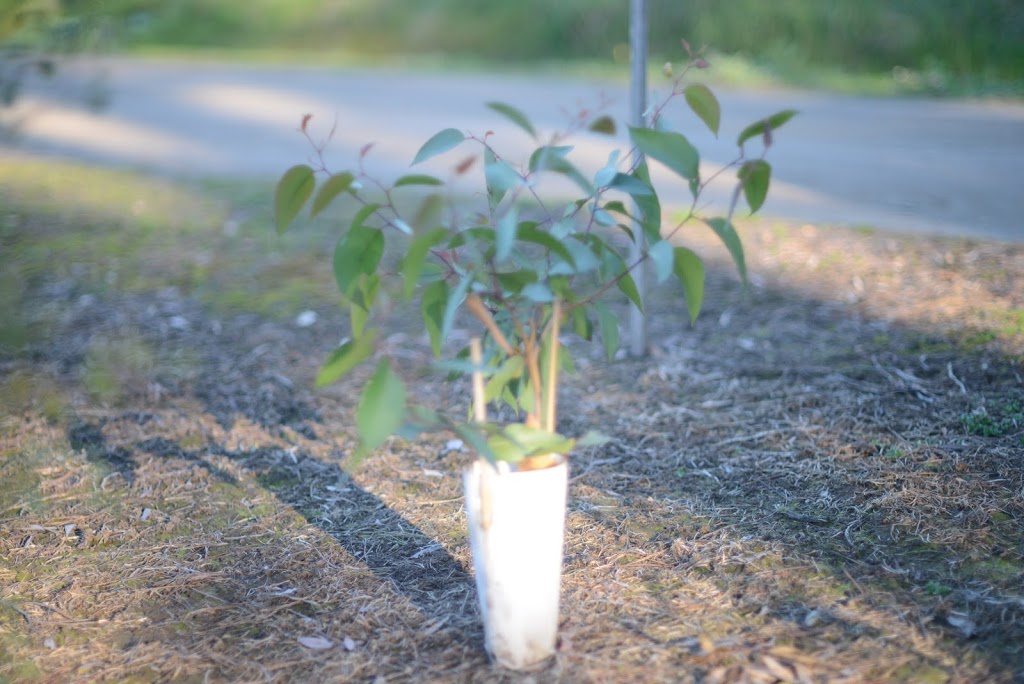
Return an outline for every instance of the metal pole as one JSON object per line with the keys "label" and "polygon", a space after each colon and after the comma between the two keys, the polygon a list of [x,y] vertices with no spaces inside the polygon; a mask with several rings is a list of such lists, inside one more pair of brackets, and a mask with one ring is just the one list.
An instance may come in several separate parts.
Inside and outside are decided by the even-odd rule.
{"label": "metal pole", "polygon": [[[648,17],[646,0],[630,0],[631,108],[631,117],[632,125],[638,127],[646,126],[645,118],[647,89],[646,77],[648,56]],[[629,352],[632,357],[644,357],[647,353],[647,327],[644,313],[631,303],[630,308],[630,333]],[[643,304],[647,306],[647,265],[645,261],[633,274]],[[635,262],[647,249],[646,235],[639,229],[638,238],[631,250],[631,263]],[[644,156],[638,150],[635,154],[635,162],[639,163]],[[639,215],[635,210],[633,215]]]}

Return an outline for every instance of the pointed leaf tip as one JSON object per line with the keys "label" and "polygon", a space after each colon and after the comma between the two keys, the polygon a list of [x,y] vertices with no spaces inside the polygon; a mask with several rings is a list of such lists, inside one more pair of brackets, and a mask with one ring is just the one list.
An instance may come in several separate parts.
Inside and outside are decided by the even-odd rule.
{"label": "pointed leaf tip", "polygon": [[741,146],[748,140],[759,135],[763,135],[767,132],[776,130],[786,123],[798,113],[796,110],[783,110],[766,118],[756,122],[743,129],[738,138],[737,144]]}
{"label": "pointed leaf tip", "polygon": [[275,221],[278,234],[284,233],[288,226],[292,222],[313,193],[316,184],[313,169],[307,165],[301,164],[292,167],[286,171],[278,182],[275,193]]}
{"label": "pointed leaf tip", "polygon": [[348,172],[345,172],[333,175],[324,182],[316,196],[311,207],[311,217],[314,217],[326,208],[338,195],[351,189],[354,181],[354,175]]}
{"label": "pointed leaf tip", "polygon": [[405,419],[406,405],[406,391],[404,383],[393,371],[387,359],[381,359],[373,375],[363,391],[357,409],[357,425],[361,440],[361,453],[368,453],[382,444],[392,434],[400,428]]}
{"label": "pointed leaf tip", "polygon": [[493,101],[486,104],[487,107],[503,115],[523,130],[536,139],[536,132],[532,124],[524,113],[511,105],[505,103]]}
{"label": "pointed leaf tip", "polygon": [[439,132],[426,141],[417,153],[411,165],[415,165],[420,163],[454,148],[465,140],[465,135],[459,130],[452,128],[448,128]]}
{"label": "pointed leaf tip", "polygon": [[770,183],[771,171],[770,165],[765,160],[754,160],[746,162],[740,169],[738,175],[745,196],[752,213],[757,212],[762,206],[766,199]]}
{"label": "pointed leaf tip", "polygon": [[616,126],[614,120],[609,116],[605,115],[595,120],[589,125],[588,129],[593,132],[609,135],[616,135]]}
{"label": "pointed leaf tip", "polygon": [[736,265],[738,271],[744,284],[747,284],[747,275],[744,252],[740,238],[738,234],[730,221],[725,218],[717,217],[715,218],[705,219],[705,223],[718,235],[729,251]]}
{"label": "pointed leaf tip", "polygon": [[330,384],[338,380],[371,355],[374,350],[375,330],[367,330],[361,337],[347,342],[332,352],[318,373],[315,380],[315,386],[319,388]]}
{"label": "pointed leaf tip", "polygon": [[687,87],[684,92],[686,101],[691,109],[707,126],[717,138],[720,124],[720,105],[714,94],[705,84],[694,84]]}
{"label": "pointed leaf tip", "polygon": [[695,322],[702,307],[704,295],[705,270],[702,260],[692,251],[684,247],[676,247],[674,251],[674,272],[682,286],[690,318],[691,324]]}
{"label": "pointed leaf tip", "polygon": [[682,134],[671,132],[658,131],[645,128],[630,127],[630,136],[637,148],[647,156],[664,164],[682,177],[689,180],[699,178],[699,155],[697,151]]}

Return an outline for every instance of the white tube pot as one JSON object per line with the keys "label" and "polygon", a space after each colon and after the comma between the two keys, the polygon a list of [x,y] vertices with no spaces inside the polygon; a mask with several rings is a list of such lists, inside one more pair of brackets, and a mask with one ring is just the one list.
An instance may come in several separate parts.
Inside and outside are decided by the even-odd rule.
{"label": "white tube pot", "polygon": [[555,653],[559,615],[559,601],[568,479],[568,464],[563,456],[557,465],[543,469],[517,472],[497,469],[482,460],[475,461],[464,473],[465,497],[478,596],[484,627],[487,652],[499,665],[515,669],[528,669],[538,665]]}

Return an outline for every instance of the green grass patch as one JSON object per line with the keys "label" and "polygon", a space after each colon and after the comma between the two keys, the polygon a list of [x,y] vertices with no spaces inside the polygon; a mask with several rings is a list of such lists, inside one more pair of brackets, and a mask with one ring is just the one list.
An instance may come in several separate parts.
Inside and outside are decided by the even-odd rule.
{"label": "green grass patch", "polygon": [[[13,350],[45,335],[47,316],[59,315],[59,310],[27,310],[26,294],[43,283],[68,283],[75,294],[155,291],[170,286],[197,298],[218,313],[248,311],[279,318],[291,317],[303,309],[337,306],[329,259],[339,214],[328,215],[316,224],[278,238],[271,225],[272,187],[270,183],[209,181],[201,183],[176,182],[82,164],[41,160],[0,160],[0,198],[7,211],[0,238],[5,267],[0,278],[0,312],[15,325],[5,326],[0,345]],[[120,353],[126,351],[136,369],[152,364],[146,352],[123,340],[108,342],[113,348],[92,350],[89,389],[99,399],[116,400],[120,386],[108,371]]]}
{"label": "green grass patch", "polygon": [[1020,431],[1024,431],[1024,397],[1017,397],[994,403],[988,407],[982,407],[969,414],[964,414],[961,418],[962,423],[969,434],[986,437],[1000,437]]}

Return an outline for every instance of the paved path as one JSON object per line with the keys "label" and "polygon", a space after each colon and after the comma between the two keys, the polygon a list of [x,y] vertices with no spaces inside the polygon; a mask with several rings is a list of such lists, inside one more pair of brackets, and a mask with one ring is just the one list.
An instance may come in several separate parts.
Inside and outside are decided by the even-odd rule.
{"label": "paved path", "polygon": [[[529,113],[541,129],[553,131],[564,126],[567,111],[611,98],[609,112],[622,122],[627,110],[626,84],[524,76],[415,73],[378,70],[235,66],[208,63],[115,60],[105,63],[114,100],[102,114],[94,114],[65,97],[60,87],[38,90],[21,102],[21,112],[30,112],[23,129],[22,150],[126,165],[178,175],[275,177],[290,164],[310,158],[309,144],[295,131],[303,114],[314,113],[313,130],[322,135],[336,119],[337,129],[327,157],[333,168],[348,168],[365,142],[376,142],[368,167],[385,177],[401,174],[422,142],[439,129],[450,126],[480,134],[492,128],[510,148],[522,140],[518,133],[482,105],[491,99],[513,103]],[[801,114],[780,131],[769,157],[775,170],[771,195],[762,213],[788,220],[1024,241],[1024,104],[862,98],[800,92],[747,92],[719,89],[723,115],[721,140],[714,140],[685,108],[671,109],[671,122],[700,148],[709,170],[733,157],[735,135],[745,124],[784,108],[798,108]],[[595,136],[581,140],[576,160],[594,169],[602,165],[612,144]],[[663,173],[658,184],[681,206],[686,200],[686,192]],[[725,201],[729,188],[719,185],[710,196],[713,202]],[[432,169],[439,172],[459,158],[455,155]]]}

